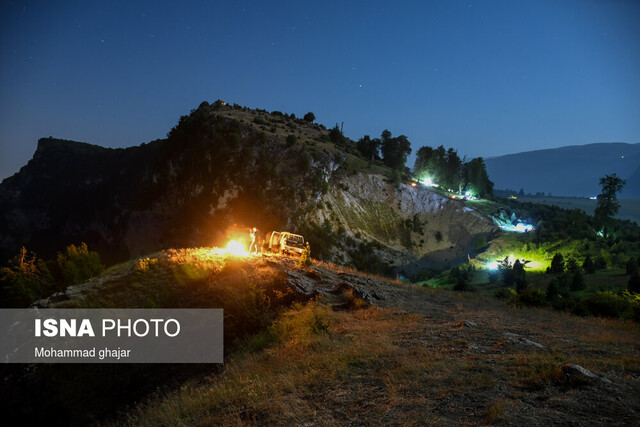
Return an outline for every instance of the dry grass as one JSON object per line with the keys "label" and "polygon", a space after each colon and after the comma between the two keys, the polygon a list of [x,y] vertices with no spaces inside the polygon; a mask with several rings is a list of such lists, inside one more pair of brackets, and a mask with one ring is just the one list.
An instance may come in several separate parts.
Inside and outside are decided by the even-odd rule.
{"label": "dry grass", "polygon": [[[483,423],[542,424],[554,419],[562,424],[577,418],[588,422],[595,414],[611,423],[629,419],[640,406],[631,396],[638,391],[639,347],[638,331],[631,324],[599,319],[580,319],[552,314],[550,319],[538,325],[542,313],[525,310],[476,310],[457,302],[444,318],[375,307],[364,310],[335,312],[316,304],[300,306],[283,314],[270,330],[272,344],[261,352],[245,352],[226,363],[223,374],[210,377],[204,383],[187,385],[177,392],[150,400],[127,414],[121,423],[140,425],[215,424],[407,424],[462,425]],[[620,383],[613,389],[603,383],[569,384],[563,380],[560,367],[567,362],[582,364],[586,368]],[[532,349],[508,343],[507,331],[544,343],[545,349]],[[461,319],[472,319],[479,327],[466,327]]]}

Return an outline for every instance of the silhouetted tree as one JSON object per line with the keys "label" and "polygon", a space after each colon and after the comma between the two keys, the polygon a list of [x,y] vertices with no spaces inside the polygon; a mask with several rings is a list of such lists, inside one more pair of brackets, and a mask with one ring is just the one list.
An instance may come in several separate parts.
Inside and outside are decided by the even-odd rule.
{"label": "silhouetted tree", "polygon": [[344,143],[345,139],[338,125],[337,124],[330,130],[329,135],[329,137],[331,141],[338,145],[342,145]]}
{"label": "silhouetted tree", "polygon": [[615,173],[601,178],[599,182],[603,191],[597,197],[597,205],[594,214],[594,221],[599,230],[602,231],[604,237],[608,237],[611,219],[618,212],[620,205],[617,199],[617,195],[622,189],[625,183],[625,181],[620,178]]}
{"label": "silhouetted tree", "polygon": [[564,260],[562,254],[558,253],[556,253],[553,258],[550,266],[547,270],[548,273],[559,274],[559,273],[563,273],[565,269]]}
{"label": "silhouetted tree", "polygon": [[383,162],[392,169],[397,170],[403,170],[407,157],[411,152],[411,145],[407,137],[403,135],[393,138],[391,132],[387,130],[384,130],[381,135],[381,150]]}
{"label": "silhouetted tree", "polygon": [[637,262],[635,258],[629,258],[629,259],[626,264],[626,274],[631,275],[638,272],[638,266]]}
{"label": "silhouetted tree", "polygon": [[516,292],[519,293],[527,289],[526,274],[524,268],[524,262],[521,263],[520,260],[516,260],[513,265],[514,279],[516,287]]}
{"label": "silhouetted tree", "polygon": [[379,157],[379,148],[382,142],[377,138],[371,139],[369,135],[365,135],[364,137],[357,141],[356,146],[357,148],[363,156],[371,161]]}
{"label": "silhouetted tree", "polygon": [[482,157],[478,157],[473,159],[464,165],[464,185],[467,190],[480,197],[486,197],[493,194],[493,188],[494,184],[490,180],[486,170],[486,166]]}
{"label": "silhouetted tree", "polygon": [[314,121],[315,121],[316,118],[313,112],[309,112],[304,115],[303,119],[308,122],[311,123]]}

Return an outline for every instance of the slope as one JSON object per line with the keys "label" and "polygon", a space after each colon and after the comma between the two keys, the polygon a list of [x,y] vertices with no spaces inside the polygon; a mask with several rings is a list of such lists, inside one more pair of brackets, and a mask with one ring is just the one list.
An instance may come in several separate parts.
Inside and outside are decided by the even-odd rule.
{"label": "slope", "polygon": [[[161,370],[147,366],[90,366],[23,366],[8,375],[5,370],[0,397],[14,408],[12,415],[18,420],[56,417],[75,424],[113,419],[119,409],[118,424],[151,425],[212,424],[263,424],[427,423],[444,425],[503,421],[508,424],[588,423],[595,419],[607,424],[632,423],[640,409],[640,336],[635,324],[525,309],[516,310],[497,301],[389,281],[317,261],[308,269],[299,269],[292,258],[277,256],[237,258],[213,248],[166,251],[112,268],[102,276],[38,303],[42,307],[183,307],[224,307],[226,364],[217,367],[164,365]],[[569,365],[577,364],[593,372],[594,378]],[[294,301],[306,301],[319,298],[306,305],[291,305]],[[36,398],[50,390],[49,399]],[[29,406],[38,401],[38,412]]]}

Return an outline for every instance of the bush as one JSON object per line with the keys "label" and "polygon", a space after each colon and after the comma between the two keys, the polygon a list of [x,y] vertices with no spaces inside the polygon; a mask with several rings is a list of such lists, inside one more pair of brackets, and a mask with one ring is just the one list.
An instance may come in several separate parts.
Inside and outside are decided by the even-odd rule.
{"label": "bush", "polygon": [[595,263],[594,263],[589,255],[587,255],[582,265],[582,267],[587,274],[594,274],[596,270],[596,268]]}
{"label": "bush", "polygon": [[507,299],[515,295],[515,291],[514,291],[510,288],[499,288],[494,292],[494,296],[499,299]]}
{"label": "bush", "polygon": [[56,261],[57,267],[55,277],[58,282],[66,287],[82,283],[88,279],[99,274],[105,269],[101,263],[99,254],[93,251],[89,251],[86,243],[82,243],[77,246],[72,244],[67,247],[64,253],[58,253]]}
{"label": "bush", "polygon": [[628,285],[628,291],[632,293],[636,293],[640,294],[640,274],[637,270],[634,274],[632,274],[629,280]]}
{"label": "bush", "polygon": [[307,268],[311,266],[312,264],[311,255],[310,257],[311,251],[309,243],[307,241],[304,249],[296,265],[301,268]]}
{"label": "bush", "polygon": [[576,270],[573,276],[572,282],[571,282],[570,286],[570,290],[573,291],[580,291],[585,289],[586,288],[586,284],[585,283],[584,278],[580,270]]}
{"label": "bush", "polygon": [[303,119],[307,122],[312,123],[316,118],[313,112],[308,112],[308,113],[304,115]]}
{"label": "bush", "polygon": [[289,147],[290,147],[296,144],[297,140],[297,138],[295,135],[291,134],[287,136],[286,141],[286,146]]}
{"label": "bush", "polygon": [[558,297],[558,286],[556,280],[554,279],[548,284],[546,292],[546,298],[549,302],[550,301]]}
{"label": "bush", "polygon": [[517,294],[517,302],[525,305],[538,307],[546,305],[546,295],[543,291],[538,288],[534,287],[530,287],[523,290]]}
{"label": "bush", "polygon": [[638,273],[638,264],[635,258],[629,258],[626,264],[626,274],[629,275],[633,275],[634,273]]}
{"label": "bush", "polygon": [[9,266],[0,269],[0,274],[1,306],[10,307],[25,307],[38,299],[43,298],[51,294],[55,289],[55,285],[52,277],[46,265],[42,260],[37,258],[36,254],[23,247],[16,256],[9,261]]}
{"label": "bush", "polygon": [[630,305],[627,300],[611,292],[599,292],[598,294],[590,296],[582,300],[582,302],[590,314],[597,316],[609,317],[616,318],[623,317],[626,313],[630,311]]}
{"label": "bush", "polygon": [[472,291],[473,289],[471,285],[469,283],[464,277],[460,277],[457,281],[453,288],[456,291]]}

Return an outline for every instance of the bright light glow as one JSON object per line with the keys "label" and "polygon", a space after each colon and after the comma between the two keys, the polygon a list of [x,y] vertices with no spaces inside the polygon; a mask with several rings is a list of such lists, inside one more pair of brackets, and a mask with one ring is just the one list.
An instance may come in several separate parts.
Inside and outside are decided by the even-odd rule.
{"label": "bright light glow", "polygon": [[434,183],[430,177],[427,177],[422,180],[423,185],[431,187],[438,187],[438,185]]}
{"label": "bright light glow", "polygon": [[493,270],[498,270],[498,263],[495,261],[491,262],[490,262],[486,265],[487,269],[494,271]]}
{"label": "bright light glow", "polygon": [[465,194],[466,197],[471,197],[472,195],[470,191],[466,191]]}
{"label": "bright light glow", "polygon": [[525,232],[529,232],[535,229],[534,225],[529,224],[519,223],[514,226],[515,225],[502,225],[499,227],[503,230],[507,231],[523,233]]}
{"label": "bright light glow", "polygon": [[226,249],[229,254],[237,256],[246,256],[249,254],[241,243],[237,241],[231,240],[228,244]]}
{"label": "bright light glow", "polygon": [[590,200],[597,200],[597,196],[592,196],[591,195]]}
{"label": "bright light glow", "polygon": [[417,185],[415,182],[411,182],[411,186],[414,187],[418,186]]}

